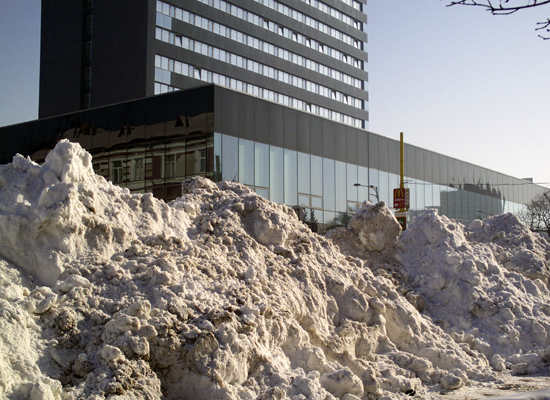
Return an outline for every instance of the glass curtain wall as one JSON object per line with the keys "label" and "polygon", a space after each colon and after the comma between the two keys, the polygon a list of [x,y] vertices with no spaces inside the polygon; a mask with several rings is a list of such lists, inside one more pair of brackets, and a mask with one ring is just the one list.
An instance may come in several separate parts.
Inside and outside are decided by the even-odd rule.
{"label": "glass curtain wall", "polygon": [[[346,225],[356,209],[366,200],[371,202],[384,201],[393,212],[393,189],[398,188],[400,183],[400,175],[374,167],[370,168],[327,158],[221,134],[214,133],[214,149],[213,176],[215,180],[229,180],[244,183],[266,199],[291,206],[299,205],[305,209],[306,219],[312,226],[324,228],[339,225]],[[410,191],[410,208],[408,212],[409,222],[426,209],[436,209],[442,214],[466,224],[475,219],[506,212],[518,212],[522,205],[509,201],[506,195],[517,189],[514,184],[504,182],[506,176],[417,148],[409,148],[406,157],[412,157],[411,176],[405,175],[405,185]],[[371,154],[376,152],[370,146],[382,145],[382,152],[377,153],[379,157],[388,151],[385,141],[371,141],[369,148]],[[416,178],[428,174],[432,181]],[[378,167],[385,162],[379,162]]]}

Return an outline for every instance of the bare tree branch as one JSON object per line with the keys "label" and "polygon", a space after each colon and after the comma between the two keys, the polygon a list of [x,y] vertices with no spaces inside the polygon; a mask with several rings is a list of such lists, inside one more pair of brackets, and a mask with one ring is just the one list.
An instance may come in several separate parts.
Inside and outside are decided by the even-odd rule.
{"label": "bare tree branch", "polygon": [[460,5],[473,6],[477,6],[485,8],[493,14],[509,14],[523,9],[536,7],[544,5],[550,4],[550,0],[524,0],[525,3],[520,5],[515,6],[509,4],[509,0],[499,0],[498,5],[494,5],[491,0],[477,1],[479,0],[453,0],[448,6]]}
{"label": "bare tree branch", "polygon": [[[494,15],[508,15],[524,9],[537,7],[550,4],[550,0],[518,0],[514,1],[506,0],[452,0],[447,6],[463,5],[466,6],[482,7]],[[547,35],[537,35],[545,40],[550,39],[550,19],[545,20],[547,21],[537,23],[538,27],[534,30],[539,31],[543,31],[547,32]]]}
{"label": "bare tree branch", "polygon": [[[537,31],[542,30],[546,31],[550,36],[550,33],[550,19],[548,19],[544,22],[539,22],[536,24],[540,27],[536,28]],[[550,38],[549,36],[537,35],[541,38],[545,40],[549,40]]]}
{"label": "bare tree branch", "polygon": [[533,200],[531,200],[519,214],[520,219],[530,230],[544,235],[547,239],[550,238],[550,190],[536,196]]}

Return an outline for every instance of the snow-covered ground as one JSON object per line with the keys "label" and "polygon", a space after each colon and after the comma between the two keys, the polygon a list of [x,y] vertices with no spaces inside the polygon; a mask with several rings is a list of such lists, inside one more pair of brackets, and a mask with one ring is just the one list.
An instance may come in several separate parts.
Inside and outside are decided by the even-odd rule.
{"label": "snow-covered ground", "polygon": [[[77,145],[62,140],[41,167],[20,156],[0,168],[0,396],[7,399],[291,399],[471,399],[550,387],[550,293],[548,289],[550,244],[521,225],[515,216],[508,214],[474,221],[468,228],[431,210],[420,215],[404,233],[384,204],[364,204],[346,228],[333,229],[324,237],[311,233],[290,208],[267,201],[241,184],[194,178],[182,183],[182,197],[166,205],[149,194],[132,194],[92,173],[91,156]],[[550,399],[550,390],[542,390],[521,398]]]}

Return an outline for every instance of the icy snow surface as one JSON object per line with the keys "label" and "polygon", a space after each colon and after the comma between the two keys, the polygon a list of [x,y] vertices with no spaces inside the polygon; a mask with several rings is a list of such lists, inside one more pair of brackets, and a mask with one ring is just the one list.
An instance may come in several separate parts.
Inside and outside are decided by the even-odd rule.
{"label": "icy snow surface", "polygon": [[288,207],[267,201],[241,184],[194,178],[182,183],[182,197],[166,205],[149,194],[132,194],[93,174],[90,155],[76,145],[62,140],[40,166],[20,156],[0,168],[0,397],[8,399],[288,399],[294,400],[448,398],[472,387],[501,387],[505,377],[546,372],[550,354],[550,296],[548,288],[550,245],[530,232],[509,213],[473,223],[467,228],[432,211],[424,212],[404,233],[384,204],[364,203],[348,227],[336,229],[324,237],[312,233]]}

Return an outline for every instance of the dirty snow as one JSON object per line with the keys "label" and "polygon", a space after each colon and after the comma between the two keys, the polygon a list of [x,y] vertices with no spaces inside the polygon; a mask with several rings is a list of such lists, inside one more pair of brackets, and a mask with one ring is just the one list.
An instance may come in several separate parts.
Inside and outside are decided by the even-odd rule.
{"label": "dirty snow", "polygon": [[[384,204],[363,204],[348,228],[337,228],[324,237],[312,233],[288,207],[269,202],[241,184],[194,178],[182,183],[182,197],[166,205],[149,194],[132,194],[93,174],[90,155],[76,145],[62,140],[40,166],[20,156],[0,168],[0,389],[1,398],[42,400],[59,399],[341,399],[458,398],[469,389],[482,388],[488,393],[528,374],[547,375],[550,358],[550,294],[548,289],[550,245],[537,235],[531,233],[511,214],[492,217],[466,227],[431,210],[419,216],[404,233]],[[548,398],[545,390],[535,398]]]}

